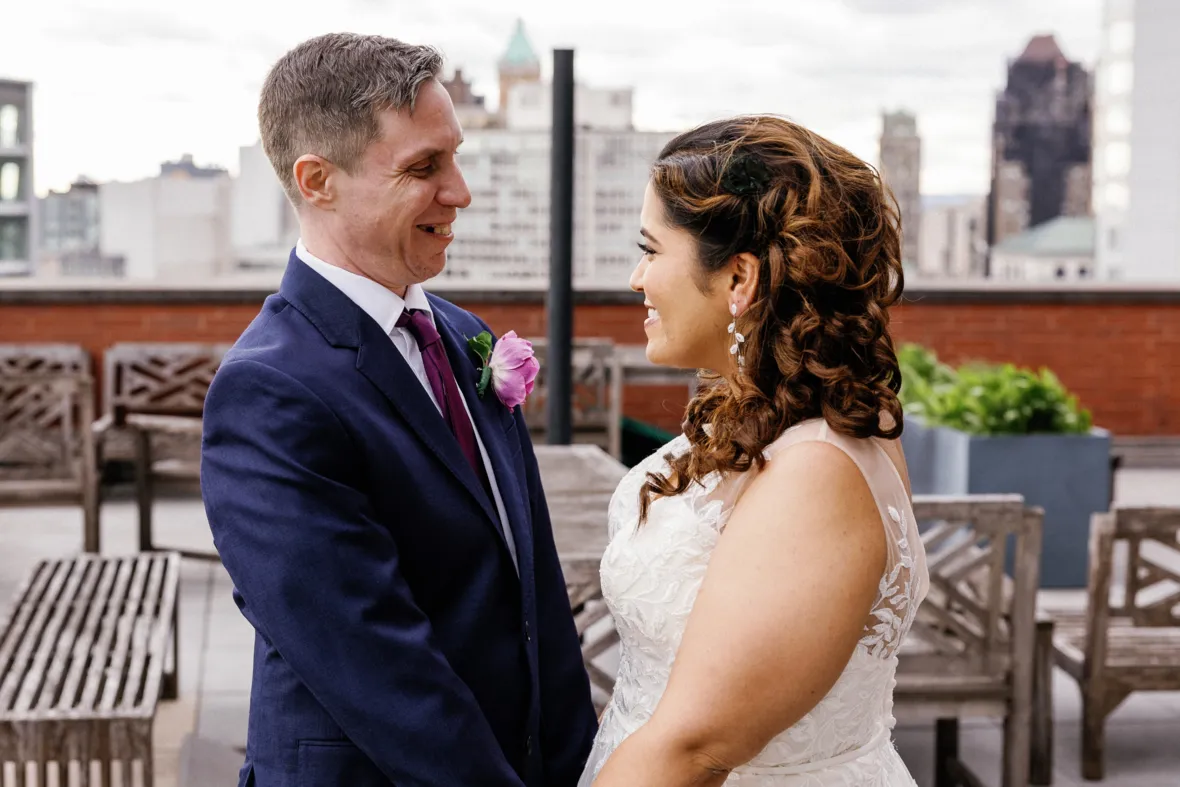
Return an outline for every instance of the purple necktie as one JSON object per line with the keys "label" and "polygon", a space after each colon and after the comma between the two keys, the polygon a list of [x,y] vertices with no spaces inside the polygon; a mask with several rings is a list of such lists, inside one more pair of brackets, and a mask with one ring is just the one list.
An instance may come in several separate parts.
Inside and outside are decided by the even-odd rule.
{"label": "purple necktie", "polygon": [[402,312],[395,325],[400,328],[407,328],[415,338],[422,354],[426,373],[432,390],[447,424],[455,436],[467,460],[492,500],[489,480],[479,452],[473,425],[464,407],[458,387],[440,336],[433,324],[428,311],[417,309],[407,309]]}

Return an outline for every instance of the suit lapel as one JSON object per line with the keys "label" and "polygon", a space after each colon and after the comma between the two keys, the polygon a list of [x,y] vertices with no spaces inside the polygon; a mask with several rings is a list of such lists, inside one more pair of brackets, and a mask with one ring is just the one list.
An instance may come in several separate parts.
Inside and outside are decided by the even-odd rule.
{"label": "suit lapel", "polygon": [[[522,576],[525,576],[525,557],[533,555],[530,521],[522,477],[508,450],[505,435],[513,414],[496,396],[490,385],[482,400],[478,395],[475,363],[479,362],[467,346],[466,340],[439,311],[435,310],[434,315],[436,326],[443,340],[459,388],[466,401],[474,423],[490,460],[516,545]],[[531,559],[527,565],[531,568]]]}
{"label": "suit lapel", "polygon": [[[487,522],[508,549],[496,509],[448,426],[409,365],[379,325],[348,297],[309,267],[292,251],[279,293],[317,327],[331,346],[356,350],[356,368],[390,401],[409,427],[482,507]],[[510,414],[492,394],[481,401],[475,394],[474,367],[465,342],[435,308],[435,320],[445,345],[458,387],[462,391],[493,466],[520,555],[531,554],[531,538],[528,532],[527,508],[521,502],[523,470],[516,470],[507,456],[502,434]],[[520,570],[525,571],[523,557]]]}
{"label": "suit lapel", "polygon": [[494,506],[483,489],[481,482],[464,456],[459,444],[431,399],[403,357],[390,340],[371,319],[362,323],[360,344],[357,357],[357,367],[386,397],[398,410],[423,443],[433,452],[482,507],[490,523],[503,538]]}

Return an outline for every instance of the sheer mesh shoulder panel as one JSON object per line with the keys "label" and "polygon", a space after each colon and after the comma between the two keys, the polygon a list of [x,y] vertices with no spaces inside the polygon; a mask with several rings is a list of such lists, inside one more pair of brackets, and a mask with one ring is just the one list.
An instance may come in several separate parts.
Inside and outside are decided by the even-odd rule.
{"label": "sheer mesh shoulder panel", "polygon": [[824,442],[840,449],[855,463],[867,483],[879,510],[885,533],[887,550],[886,570],[880,580],[878,595],[860,644],[875,656],[892,656],[900,645],[902,635],[908,631],[919,604],[925,597],[928,581],[925,559],[910,499],[898,469],[877,438],[861,439],[849,437],[833,431],[825,421],[816,420],[802,423],[788,430],[765,451],[768,461],[787,448],[802,442]]}

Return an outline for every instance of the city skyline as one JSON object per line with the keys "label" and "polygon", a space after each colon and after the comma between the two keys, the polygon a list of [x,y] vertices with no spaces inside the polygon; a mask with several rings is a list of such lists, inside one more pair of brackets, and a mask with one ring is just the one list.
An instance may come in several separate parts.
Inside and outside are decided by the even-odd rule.
{"label": "city skyline", "polygon": [[0,75],[35,82],[35,187],[38,194],[65,188],[81,174],[102,182],[154,176],[162,162],[190,152],[199,163],[236,169],[237,150],[257,140],[255,113],[258,89],[270,63],[296,42],[331,29],[378,33],[438,46],[446,57],[446,75],[458,66],[490,103],[498,101],[495,66],[520,16],[547,72],[552,47],[575,47],[579,81],[595,87],[634,87],[637,129],[674,132],[715,117],[748,112],[775,112],[803,123],[875,164],[882,109],[913,111],[923,140],[923,193],[982,193],[987,188],[992,110],[1009,59],[1017,56],[1032,34],[1053,32],[1070,58],[1092,67],[1101,33],[1099,0],[1046,0],[1033,6],[1014,0],[823,0],[793,12],[748,2],[687,10],[662,1],[638,5],[606,0],[576,17],[537,2],[519,2],[490,9],[466,1],[407,7],[378,0],[351,0],[332,7],[265,0],[247,5],[207,0],[198,15],[137,0],[123,0],[114,8],[80,0],[51,0],[26,7],[0,55]]}

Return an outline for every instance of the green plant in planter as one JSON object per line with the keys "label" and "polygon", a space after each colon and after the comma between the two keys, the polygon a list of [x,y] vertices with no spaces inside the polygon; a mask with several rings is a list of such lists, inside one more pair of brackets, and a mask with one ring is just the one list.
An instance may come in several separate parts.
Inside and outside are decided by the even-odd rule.
{"label": "green plant in planter", "polygon": [[929,425],[951,427],[967,433],[981,435],[1003,435],[1045,433],[1064,434],[1087,434],[1093,425],[1090,411],[1079,407],[1076,397],[1070,394],[1050,370],[1042,368],[1039,373],[1005,364],[1001,365],[968,365],[960,368],[952,384],[943,387],[923,415]]}
{"label": "green plant in planter", "polygon": [[896,352],[902,376],[902,386],[899,397],[905,412],[908,414],[926,417],[932,409],[937,409],[937,400],[944,390],[955,382],[955,372],[951,367],[939,361],[934,352],[918,344],[908,343],[901,345]]}

